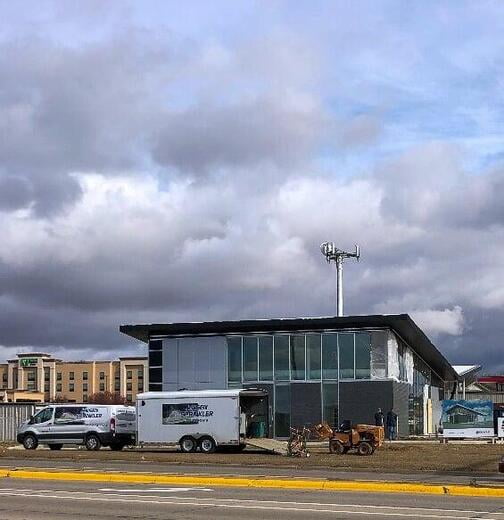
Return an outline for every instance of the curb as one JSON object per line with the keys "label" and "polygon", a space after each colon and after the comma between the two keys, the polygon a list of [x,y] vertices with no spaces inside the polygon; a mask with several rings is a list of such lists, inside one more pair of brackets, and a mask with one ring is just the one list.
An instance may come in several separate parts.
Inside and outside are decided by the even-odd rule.
{"label": "curb", "polygon": [[219,477],[205,476],[189,476],[131,473],[106,473],[59,471],[33,471],[12,469],[10,470],[0,470],[0,478],[52,480],[99,482],[118,483],[143,484],[193,485],[204,486],[242,487],[332,491],[343,491],[393,493],[426,494],[461,496],[504,498],[504,488],[484,487],[461,485],[440,485],[416,483],[399,483],[395,482],[310,480]]}

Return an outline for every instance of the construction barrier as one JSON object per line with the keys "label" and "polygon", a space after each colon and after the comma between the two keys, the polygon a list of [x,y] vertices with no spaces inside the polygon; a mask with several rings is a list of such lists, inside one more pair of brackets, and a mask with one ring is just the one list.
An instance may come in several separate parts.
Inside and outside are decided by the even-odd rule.
{"label": "construction barrier", "polygon": [[35,412],[35,404],[23,403],[0,403],[0,442],[12,442],[16,441],[16,434],[18,426],[23,422],[30,418]]}

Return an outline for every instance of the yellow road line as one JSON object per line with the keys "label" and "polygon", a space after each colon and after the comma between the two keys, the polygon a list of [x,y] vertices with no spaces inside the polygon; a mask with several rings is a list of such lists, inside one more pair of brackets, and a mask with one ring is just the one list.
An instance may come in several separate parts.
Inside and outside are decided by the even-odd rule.
{"label": "yellow road line", "polygon": [[133,473],[111,473],[60,471],[3,470],[0,473],[0,478],[55,480],[141,484],[207,486],[240,487],[311,490],[402,493],[413,493],[462,496],[504,498],[504,488],[450,484],[445,485],[435,484],[365,481],[302,480],[281,478],[227,477],[200,476],[190,475],[168,475]]}

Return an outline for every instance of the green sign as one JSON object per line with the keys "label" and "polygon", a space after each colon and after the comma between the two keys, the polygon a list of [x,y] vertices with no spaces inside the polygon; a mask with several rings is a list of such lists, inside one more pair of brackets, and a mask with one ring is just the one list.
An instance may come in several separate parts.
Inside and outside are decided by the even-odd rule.
{"label": "green sign", "polygon": [[22,358],[21,357],[20,362],[21,367],[29,367],[37,365],[37,359],[35,358]]}

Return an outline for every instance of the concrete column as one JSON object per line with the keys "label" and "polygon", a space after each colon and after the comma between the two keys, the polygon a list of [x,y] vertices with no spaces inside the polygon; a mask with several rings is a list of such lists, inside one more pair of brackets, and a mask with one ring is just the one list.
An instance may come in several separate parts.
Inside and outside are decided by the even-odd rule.
{"label": "concrete column", "polygon": [[14,388],[14,372],[15,364],[13,363],[8,363],[8,381],[7,388],[11,389]]}
{"label": "concrete column", "polygon": [[37,361],[37,366],[36,370],[37,378],[36,385],[37,391],[42,392],[46,391],[45,390],[45,377],[43,363],[43,361],[40,357]]}
{"label": "concrete column", "polygon": [[50,389],[50,393],[49,391],[51,401],[55,401],[54,400],[56,396],[56,364],[55,362],[51,362],[49,366],[50,380],[49,379]]}
{"label": "concrete column", "polygon": [[91,390],[90,394],[95,394],[96,392],[96,362],[94,361],[92,362],[91,379]]}
{"label": "concrete column", "polygon": [[25,378],[24,369],[18,362],[18,384],[17,389],[21,390],[25,390],[26,386],[25,385]]}

